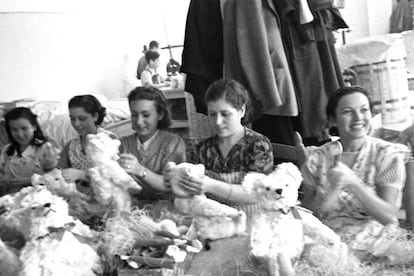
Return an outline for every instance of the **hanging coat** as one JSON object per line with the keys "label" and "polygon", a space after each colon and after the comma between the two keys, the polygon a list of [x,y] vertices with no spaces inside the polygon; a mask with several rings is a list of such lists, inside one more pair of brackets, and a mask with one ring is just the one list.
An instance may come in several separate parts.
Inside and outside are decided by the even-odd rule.
{"label": "hanging coat", "polygon": [[182,56],[182,61],[181,72],[186,73],[185,90],[193,95],[197,112],[206,113],[206,107],[204,103],[204,96],[207,88],[214,81],[223,77],[223,42],[222,19],[220,7],[220,0],[192,0],[189,6],[187,17],[185,33],[184,46]]}
{"label": "hanging coat", "polygon": [[298,112],[297,99],[282,42],[279,29],[278,18],[273,2],[269,0],[222,0],[224,57],[224,76],[239,81],[248,89],[252,99],[254,111],[257,115],[263,114],[289,116],[296,116]]}
{"label": "hanging coat", "polygon": [[332,6],[332,0],[308,0],[314,19],[313,21],[307,24],[300,24],[299,13],[298,7],[295,0],[274,0],[275,5],[280,16],[283,41],[285,46],[294,79],[295,86],[300,102],[300,114],[298,119],[297,128],[303,137],[322,139],[323,129],[327,122],[325,111],[328,96],[338,88],[343,85],[341,70],[338,62],[334,45],[335,41],[332,32],[334,30],[348,27],[342,18],[338,10]]}

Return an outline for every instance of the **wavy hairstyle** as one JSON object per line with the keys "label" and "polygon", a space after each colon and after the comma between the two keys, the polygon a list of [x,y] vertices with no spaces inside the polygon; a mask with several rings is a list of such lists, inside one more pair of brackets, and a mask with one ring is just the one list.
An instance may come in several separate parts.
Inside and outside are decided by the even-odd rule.
{"label": "wavy hairstyle", "polygon": [[106,114],[106,110],[95,96],[88,94],[84,95],[81,95],[75,96],[71,98],[68,104],[69,109],[78,107],[79,108],[83,108],[87,113],[92,115],[93,117],[96,113],[97,115],[97,121],[95,122],[96,126],[100,126],[102,123]]}
{"label": "wavy hairstyle", "polygon": [[246,88],[241,84],[235,80],[226,78],[224,78],[216,81],[211,84],[208,88],[204,98],[205,104],[219,100],[223,99],[233,107],[238,110],[241,110],[245,106],[245,114],[242,120],[242,124],[246,123],[250,115],[251,110],[250,99]]}
{"label": "wavy hairstyle", "polygon": [[37,115],[32,112],[30,108],[24,107],[17,107],[12,109],[5,114],[5,121],[6,131],[8,138],[10,142],[10,146],[5,153],[9,156],[12,156],[16,151],[19,156],[21,156],[22,152],[20,152],[19,144],[14,138],[11,132],[10,125],[10,121],[15,120],[21,119],[25,119],[29,121],[31,125],[35,128],[32,140],[31,140],[30,144],[39,147],[44,144],[48,140],[41,129],[37,119]]}
{"label": "wavy hairstyle", "polygon": [[[326,108],[325,112],[328,119],[329,121],[332,117],[335,120],[336,116],[335,112],[339,102],[344,96],[356,93],[360,93],[364,95],[368,99],[370,111],[372,111],[373,105],[372,99],[370,97],[369,93],[365,88],[358,86],[344,86],[346,87],[341,87],[334,91],[334,93],[330,95]],[[335,127],[330,127],[329,132],[332,135],[338,136],[339,134],[338,129]]]}
{"label": "wavy hairstyle", "polygon": [[171,114],[168,103],[162,91],[154,87],[137,87],[131,91],[128,95],[128,101],[130,105],[132,101],[147,100],[154,101],[156,109],[159,114],[163,114],[163,118],[158,121],[157,129],[167,129],[171,124]]}

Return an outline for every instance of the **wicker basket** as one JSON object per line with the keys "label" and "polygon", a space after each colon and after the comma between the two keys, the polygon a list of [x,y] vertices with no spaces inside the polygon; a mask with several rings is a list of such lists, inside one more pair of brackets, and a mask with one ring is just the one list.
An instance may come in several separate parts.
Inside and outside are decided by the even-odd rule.
{"label": "wicker basket", "polygon": [[365,87],[371,94],[373,102],[373,113],[381,113],[382,121],[384,126],[411,122],[410,121],[410,104],[408,98],[408,82],[404,57],[400,58],[367,64],[353,66],[352,68],[356,73],[356,83],[361,86]]}
{"label": "wicker basket", "polygon": [[354,84],[364,87],[369,91],[374,102],[373,111],[381,113],[382,123],[383,127],[396,130],[400,130],[405,128],[411,124],[410,107],[410,103],[408,99],[408,87],[406,57],[406,49],[403,36],[400,34],[384,34],[360,39],[352,43],[342,46],[337,49],[338,59],[343,70],[350,69],[355,73],[355,80]]}

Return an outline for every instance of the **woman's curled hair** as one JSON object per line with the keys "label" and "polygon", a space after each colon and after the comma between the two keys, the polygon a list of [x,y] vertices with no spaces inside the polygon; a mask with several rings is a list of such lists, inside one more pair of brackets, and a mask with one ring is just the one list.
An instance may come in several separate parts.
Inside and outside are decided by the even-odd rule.
{"label": "woman's curled hair", "polygon": [[48,139],[43,133],[41,129],[37,119],[37,115],[32,112],[30,108],[24,107],[17,107],[12,109],[5,114],[5,121],[6,131],[10,144],[6,152],[7,156],[12,156],[16,151],[20,157],[22,153],[20,150],[19,143],[13,138],[10,127],[10,121],[14,120],[23,119],[27,119],[34,128],[34,132],[33,137],[30,143],[32,145],[39,147],[45,143]]}
{"label": "woman's curled hair", "polygon": [[171,114],[168,103],[162,91],[154,87],[137,87],[131,91],[128,95],[128,101],[130,105],[132,101],[147,100],[154,101],[156,109],[158,113],[163,115],[162,119],[158,123],[158,129],[166,129],[170,127],[171,123]]}
{"label": "woman's curled hair", "polygon": [[99,127],[101,125],[106,115],[106,110],[95,96],[88,94],[86,95],[81,95],[75,96],[71,98],[68,105],[69,109],[74,108],[83,108],[87,113],[93,115],[91,116],[97,115],[97,120],[95,124]]}

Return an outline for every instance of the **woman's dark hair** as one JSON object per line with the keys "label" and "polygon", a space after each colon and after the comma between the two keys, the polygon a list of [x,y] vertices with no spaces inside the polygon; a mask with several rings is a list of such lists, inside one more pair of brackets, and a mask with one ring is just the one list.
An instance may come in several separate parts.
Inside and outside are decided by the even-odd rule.
{"label": "woman's dark hair", "polygon": [[155,48],[159,48],[159,43],[156,41],[154,40],[149,43],[149,48],[150,50]]}
{"label": "woman's dark hair", "polygon": [[150,60],[155,60],[159,58],[160,56],[160,54],[156,51],[152,50],[148,50],[145,54],[145,58],[148,64],[149,62],[150,64]]}
{"label": "woman's dark hair", "polygon": [[249,116],[250,112],[250,99],[248,93],[246,89],[243,85],[236,81],[232,79],[223,78],[216,81],[211,84],[208,88],[204,98],[206,106],[209,102],[213,102],[218,100],[223,99],[237,110],[241,110],[244,105],[245,107],[245,115],[242,120],[242,124],[246,122]]}
{"label": "woman's dark hair", "polygon": [[44,144],[48,139],[44,135],[37,120],[37,116],[29,108],[23,107],[18,107],[12,109],[5,114],[5,120],[6,132],[11,145],[6,152],[8,156],[13,155],[17,150],[18,155],[21,156],[20,147],[19,149],[19,144],[14,138],[11,133],[10,125],[10,121],[14,120],[23,119],[27,119],[30,123],[35,129],[34,132],[33,137],[30,143],[31,144],[38,147]]}
{"label": "woman's dark hair", "polygon": [[95,122],[96,126],[100,126],[102,123],[106,114],[106,108],[102,106],[98,99],[95,96],[87,94],[89,95],[81,95],[75,96],[71,98],[68,104],[69,109],[74,108],[83,108],[87,113],[92,115],[93,116],[97,115],[97,121]]}
{"label": "woman's dark hair", "polygon": [[131,91],[128,95],[128,101],[130,105],[132,101],[146,100],[155,101],[155,106],[158,114],[163,114],[163,118],[158,122],[158,129],[164,129],[168,128],[171,124],[171,115],[167,101],[163,93],[158,89],[154,87],[137,87]]}
{"label": "woman's dark hair", "polygon": [[[338,89],[329,97],[328,102],[326,108],[326,115],[329,121],[332,117],[335,120],[336,116],[335,112],[338,104],[341,98],[345,97],[344,96],[356,93],[360,93],[366,96],[368,100],[370,110],[372,111],[373,104],[368,92],[365,88],[358,86],[345,86],[347,87],[342,87]],[[336,127],[331,127],[330,132],[331,135],[339,135],[338,131]]]}

